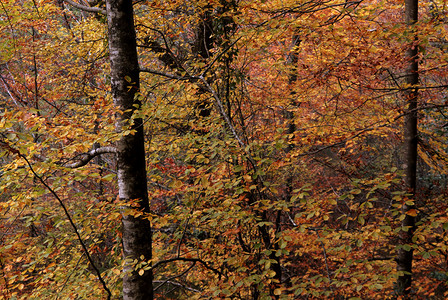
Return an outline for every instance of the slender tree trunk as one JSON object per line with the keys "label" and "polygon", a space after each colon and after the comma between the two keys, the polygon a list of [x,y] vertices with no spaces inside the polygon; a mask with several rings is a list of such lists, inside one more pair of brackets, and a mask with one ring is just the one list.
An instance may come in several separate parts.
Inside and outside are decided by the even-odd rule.
{"label": "slender tree trunk", "polygon": [[[117,142],[119,197],[121,201],[132,201],[137,203],[136,209],[145,213],[149,213],[149,203],[147,191],[143,122],[138,118],[129,121],[135,109],[135,105],[139,106],[140,104],[136,97],[139,87],[139,70],[136,47],[136,37],[133,18],[132,0],[107,0],[106,4],[108,25],[112,91],[114,103],[123,113],[117,116],[116,128],[119,133],[125,129],[130,129],[135,132],[124,136]],[[141,276],[135,268],[131,260],[151,259],[152,255],[151,230],[150,223],[146,218],[136,217],[124,211],[129,208],[123,208],[122,222],[124,259],[126,260],[124,268],[125,275],[123,281],[123,299],[153,299],[152,272],[147,270]]]}
{"label": "slender tree trunk", "polygon": [[[409,62],[406,78],[406,90],[405,94],[407,105],[404,129],[404,135],[405,183],[412,200],[415,200],[417,167],[418,123],[417,109],[418,105],[418,84],[419,80],[418,67],[418,52],[417,37],[416,32],[414,37],[415,43],[406,51],[406,58]],[[398,277],[396,290],[397,294],[405,297],[409,294],[412,282],[412,273],[413,249],[407,250],[403,248],[398,250],[397,259],[397,270],[405,273]],[[400,234],[400,241],[401,245],[408,245],[412,244],[412,239],[415,228],[415,204],[412,205],[404,204],[402,209],[405,217],[402,223],[402,230]],[[418,21],[418,0],[405,0],[405,13],[406,23],[410,28]]]}

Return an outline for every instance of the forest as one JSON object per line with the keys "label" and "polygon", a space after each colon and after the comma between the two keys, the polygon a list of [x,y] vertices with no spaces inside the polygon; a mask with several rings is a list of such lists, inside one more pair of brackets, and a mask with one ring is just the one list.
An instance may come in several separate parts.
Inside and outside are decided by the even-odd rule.
{"label": "forest", "polygon": [[349,299],[448,299],[448,0],[0,0],[0,299]]}

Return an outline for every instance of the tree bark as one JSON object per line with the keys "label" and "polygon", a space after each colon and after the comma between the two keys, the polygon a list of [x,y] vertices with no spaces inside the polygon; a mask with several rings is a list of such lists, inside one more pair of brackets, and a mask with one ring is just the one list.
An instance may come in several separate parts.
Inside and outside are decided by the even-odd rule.
{"label": "tree bark", "polygon": [[[404,168],[406,189],[410,195],[410,199],[415,200],[417,169],[417,161],[418,155],[417,151],[418,141],[418,117],[417,113],[418,103],[418,84],[419,80],[418,67],[418,51],[417,36],[412,27],[418,20],[418,0],[405,0],[405,13],[406,23],[414,33],[414,42],[406,52],[406,58],[409,62],[406,77],[406,82],[405,97],[407,106],[404,127],[404,156],[405,164]],[[407,249],[402,248],[398,250],[397,259],[397,271],[405,272],[397,278],[396,294],[406,297],[409,295],[412,282],[412,273],[413,249]],[[412,238],[415,231],[415,204],[409,205],[405,203],[403,206],[402,211],[405,217],[402,223],[402,230],[400,234],[400,241],[401,245],[408,245],[412,244]]]}
{"label": "tree bark", "polygon": [[[106,4],[109,38],[109,45],[111,69],[111,87],[114,103],[123,113],[117,115],[116,131],[121,132],[125,129],[130,129],[133,133],[125,135],[117,142],[117,154],[119,197],[121,201],[133,202],[137,205],[133,208],[145,213],[149,213],[149,204],[147,188],[143,124],[142,119],[138,118],[131,119],[132,114],[140,104],[136,96],[139,88],[139,70],[136,46],[136,35],[134,26],[132,0],[107,0]],[[151,229],[149,220],[143,217],[135,217],[129,213],[129,207],[124,207],[122,215],[123,249],[125,262],[124,268],[123,291],[123,299],[153,299],[152,270],[147,270],[140,276],[131,260],[150,260],[152,256],[152,250]]]}

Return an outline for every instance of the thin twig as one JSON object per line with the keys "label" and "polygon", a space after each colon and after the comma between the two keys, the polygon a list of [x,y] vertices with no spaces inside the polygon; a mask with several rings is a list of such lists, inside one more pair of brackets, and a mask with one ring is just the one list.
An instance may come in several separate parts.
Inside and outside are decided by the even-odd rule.
{"label": "thin twig", "polygon": [[175,257],[177,258],[173,258],[159,261],[152,266],[152,269],[154,269],[160,266],[160,265],[172,262],[179,261],[196,262],[200,263],[206,268],[212,271],[221,276],[223,275],[220,271],[210,266],[204,261],[201,259],[197,258],[193,258]]}
{"label": "thin twig", "polygon": [[80,263],[82,258],[84,254],[83,252],[82,254],[79,258],[74,268],[73,269],[73,270],[67,277],[62,287],[57,294],[56,300],[60,298],[59,297],[60,294],[64,289],[66,287],[69,280],[71,276],[75,271],[78,267],[79,263]]}
{"label": "thin twig", "polygon": [[242,37],[241,35],[239,38],[238,38],[229,45],[223,51],[217,55],[215,57],[212,61],[212,62],[208,64],[208,65],[205,69],[200,76],[205,76],[205,75],[211,68],[218,59],[232,48]]}
{"label": "thin twig", "polygon": [[144,72],[148,73],[165,77],[172,79],[181,80],[190,80],[193,78],[190,76],[180,76],[163,72],[158,71],[146,68],[140,68],[139,72]]}
{"label": "thin twig", "polygon": [[245,144],[239,136],[235,129],[226,112],[225,111],[224,107],[221,100],[219,96],[216,92],[209,84],[202,75],[197,77],[200,79],[207,89],[212,95],[215,100],[215,104],[216,104],[220,114],[223,117],[234,137],[238,142],[240,146],[244,149],[246,145]]}
{"label": "thin twig", "polygon": [[[180,287],[189,291],[196,292],[196,293],[200,293],[201,291],[185,285],[181,284],[182,283],[172,281],[168,279],[169,280],[162,281],[164,282],[157,280],[153,282],[156,283],[161,283],[161,285],[167,283],[171,284],[172,285]],[[158,287],[154,289],[154,291],[160,287],[158,285]]]}
{"label": "thin twig", "polygon": [[97,274],[97,276],[103,287],[103,289],[108,293],[107,299],[110,300],[112,295],[104,280],[101,275],[101,273],[95,264],[92,258],[89,253],[86,245],[82,239],[77,227],[69,213],[68,209],[56,192],[50,187],[40,175],[36,173],[30,162],[24,155],[17,151],[18,155],[25,160],[30,169],[33,174],[57,200],[63,209],[65,214],[77,237],[77,238],[81,245],[91,265]]}
{"label": "thin twig", "polygon": [[[180,257],[180,254],[182,242],[185,236],[187,228],[188,228],[190,220],[191,220],[191,216],[200,198],[200,196],[198,196],[192,206],[190,212],[189,217],[188,217],[184,226],[184,230],[183,231],[180,239],[178,243],[177,250],[177,257]],[[210,180],[210,175],[209,178]]]}
{"label": "thin twig", "polygon": [[176,278],[180,277],[189,272],[196,264],[196,262],[193,262],[192,265],[183,272],[181,274],[175,275],[167,279],[155,288],[154,289],[155,292],[157,290],[167,283],[171,283],[171,279],[172,280]]}
{"label": "thin twig", "polygon": [[323,250],[324,260],[326,268],[327,274],[327,278],[329,279],[330,287],[331,289],[331,282],[332,280],[330,275],[330,271],[329,269],[327,255],[325,246],[321,240],[320,241],[320,236],[318,230],[313,228],[308,228],[308,230],[314,231],[318,237]]}

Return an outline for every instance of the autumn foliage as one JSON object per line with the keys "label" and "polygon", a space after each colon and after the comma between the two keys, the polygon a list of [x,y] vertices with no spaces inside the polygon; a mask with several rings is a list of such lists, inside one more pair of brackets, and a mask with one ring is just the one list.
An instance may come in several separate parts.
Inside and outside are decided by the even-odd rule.
{"label": "autumn foliage", "polygon": [[[121,219],[122,213],[151,220],[153,259],[140,258],[130,262],[140,275],[152,269],[155,299],[170,299],[444,299],[448,296],[448,214],[447,189],[448,9],[446,0],[421,1],[419,21],[411,27],[404,23],[403,1],[284,0],[134,1],[135,23],[140,69],[140,88],[136,96],[140,102],[131,119],[143,118],[150,215],[136,210],[137,203],[122,202],[117,196],[115,142],[135,132],[129,128],[115,131],[116,117],[125,114],[112,103],[107,27],[103,1],[79,1],[83,6],[98,9],[91,13],[69,4],[73,1],[7,0],[0,4],[0,270],[0,299],[107,299],[109,290],[114,300],[122,296],[122,250]],[[406,92],[413,87],[406,84],[407,48],[417,47],[419,69],[417,190],[413,196],[404,185],[403,124],[407,111]],[[406,295],[397,294],[397,251],[414,249],[412,284]],[[401,224],[406,214],[417,218],[411,244],[401,244],[400,233],[409,230]],[[413,208],[403,213],[404,203]]]}

